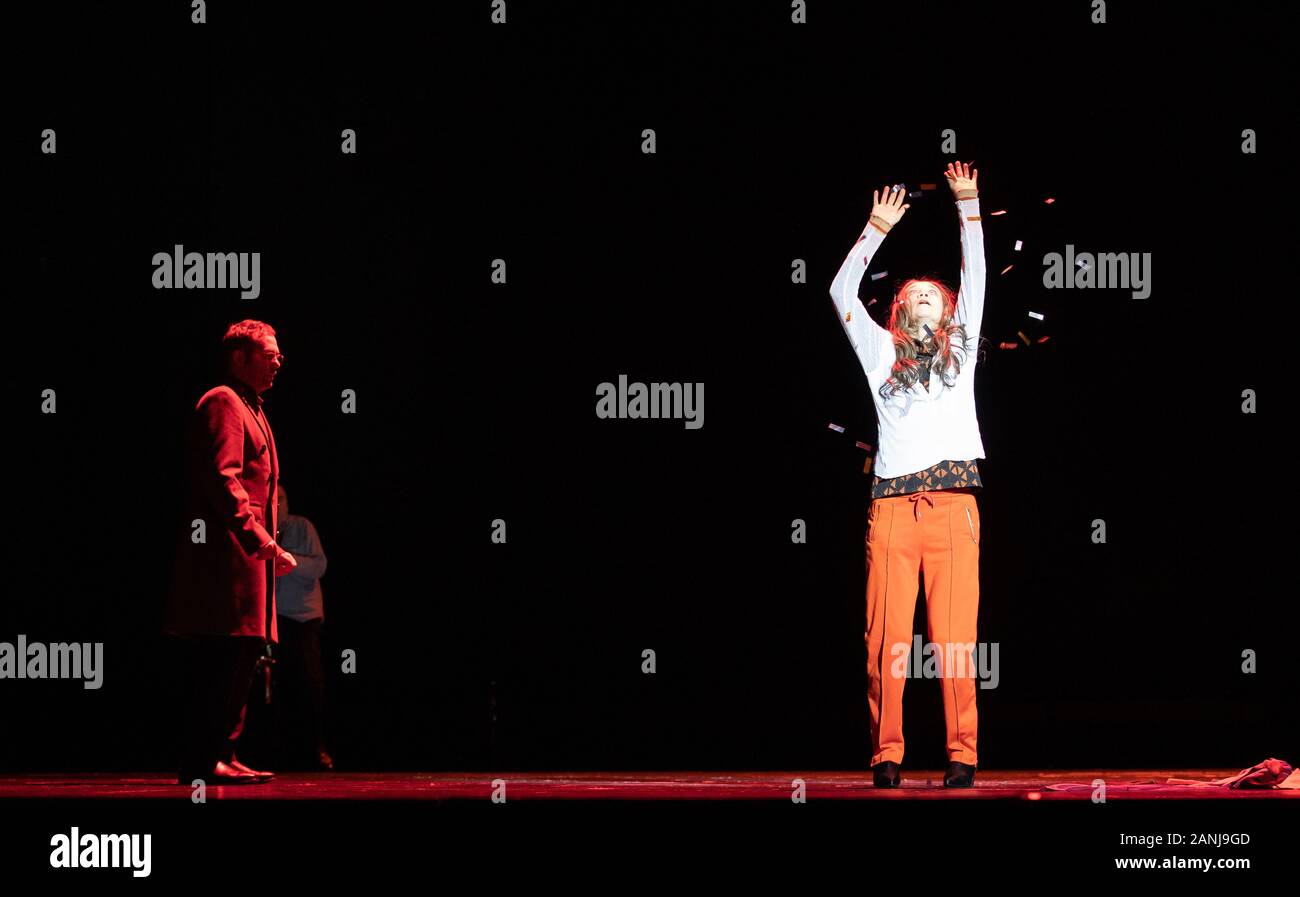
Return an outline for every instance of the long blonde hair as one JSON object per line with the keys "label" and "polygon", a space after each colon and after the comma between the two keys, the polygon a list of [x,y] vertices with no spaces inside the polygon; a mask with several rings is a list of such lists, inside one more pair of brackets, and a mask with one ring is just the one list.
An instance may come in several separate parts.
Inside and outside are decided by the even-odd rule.
{"label": "long blonde hair", "polygon": [[904,300],[908,289],[916,283],[931,283],[938,289],[943,301],[943,308],[938,327],[933,329],[933,341],[934,356],[931,366],[931,371],[938,371],[946,386],[951,387],[967,358],[967,336],[965,325],[954,322],[956,307],[956,293],[944,282],[936,278],[926,277],[906,280],[896,291],[891,310],[888,326],[897,356],[890,375],[879,391],[882,397],[908,390],[921,379],[922,365],[918,358],[918,346],[911,334],[917,323]]}

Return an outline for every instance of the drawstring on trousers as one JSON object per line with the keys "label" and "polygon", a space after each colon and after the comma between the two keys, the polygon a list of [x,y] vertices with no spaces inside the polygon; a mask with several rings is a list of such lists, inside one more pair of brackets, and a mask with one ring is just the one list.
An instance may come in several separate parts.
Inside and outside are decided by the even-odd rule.
{"label": "drawstring on trousers", "polygon": [[932,509],[934,506],[934,501],[931,495],[927,492],[919,492],[909,495],[909,500],[913,505],[915,513],[915,519],[919,521],[920,517],[920,504],[919,500],[923,499],[930,504]]}

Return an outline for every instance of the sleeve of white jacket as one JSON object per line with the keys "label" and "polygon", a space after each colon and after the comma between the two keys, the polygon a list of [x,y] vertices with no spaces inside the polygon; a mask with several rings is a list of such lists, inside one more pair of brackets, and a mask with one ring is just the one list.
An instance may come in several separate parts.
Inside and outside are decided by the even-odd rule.
{"label": "sleeve of white jacket", "polygon": [[965,324],[968,339],[974,342],[980,333],[984,306],[986,275],[982,226],[978,198],[956,201],[960,224],[962,266],[956,314],[956,322]]}
{"label": "sleeve of white jacket", "polygon": [[888,331],[876,324],[857,295],[863,276],[872,258],[883,242],[885,233],[869,222],[842,264],[831,285],[830,292],[840,320],[865,372],[873,371],[883,358],[886,347],[892,346],[892,338]]}

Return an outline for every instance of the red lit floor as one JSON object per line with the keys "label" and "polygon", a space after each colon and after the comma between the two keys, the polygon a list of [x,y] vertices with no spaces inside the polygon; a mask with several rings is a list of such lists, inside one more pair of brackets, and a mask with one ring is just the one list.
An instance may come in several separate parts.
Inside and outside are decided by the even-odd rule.
{"label": "red lit floor", "polygon": [[[807,799],[960,800],[1091,800],[1094,779],[1105,780],[1107,800],[1198,799],[1300,799],[1300,789],[1243,789],[1163,784],[1170,778],[1209,780],[1235,775],[1240,769],[1084,770],[979,770],[973,789],[942,788],[942,770],[903,770],[900,789],[874,789],[869,771],[825,772],[649,772],[545,773],[533,772],[459,773],[365,772],[283,773],[263,785],[209,787],[209,799],[340,800],[489,800],[495,779],[505,780],[507,799],[584,800],[790,800],[796,777],[804,780]],[[0,775],[0,798],[139,798],[172,799],[188,796],[189,788],[175,784],[174,773],[31,773]],[[1059,785],[1081,787],[1060,790]]]}

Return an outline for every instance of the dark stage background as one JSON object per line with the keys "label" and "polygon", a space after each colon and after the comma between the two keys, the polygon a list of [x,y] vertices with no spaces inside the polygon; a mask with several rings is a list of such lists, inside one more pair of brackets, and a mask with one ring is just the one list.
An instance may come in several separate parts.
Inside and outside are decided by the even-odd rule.
{"label": "dark stage background", "polygon": [[[643,5],[511,2],[508,27],[489,27],[487,3],[361,14],[314,10],[310,19],[215,7],[205,28],[116,9],[112,40],[97,19],[34,22],[13,32],[32,56],[4,63],[18,90],[3,140],[12,220],[6,401],[3,641],[105,641],[105,685],[4,680],[0,769],[169,769],[176,682],[160,623],[178,512],[183,421],[210,381],[223,327],[248,316],[273,324],[287,362],[267,402],[293,510],[314,520],[326,549],[326,652],[357,651],[358,673],[329,672],[329,740],[342,769],[865,768],[867,757],[863,547],[869,483],[853,440],[876,441],[867,382],[835,317],[826,287],[867,220],[874,186],[939,182],[891,234],[863,286],[864,301],[910,273],[957,277],[960,245],[939,142],[946,127],[979,170],[989,278],[977,399],[984,442],[980,640],[1000,643],[1000,687],[979,692],[981,767],[1247,766],[1270,755],[1297,760],[1290,481],[1280,440],[1294,228],[1283,22],[1245,3],[1231,20],[1111,6],[1111,23],[1094,27],[1082,2],[1035,10],[923,2],[896,13],[813,4],[807,27],[790,26],[785,3]],[[178,243],[193,251],[261,251],[263,294],[151,289],[151,256]],[[595,418],[595,386],[623,374],[631,381],[705,383],[704,425]],[[1152,292],[1042,289],[1041,257],[1070,243],[1080,252],[1152,252]],[[919,679],[907,688],[908,766],[944,762],[939,684]],[[1050,341],[1005,352],[1019,328]],[[44,127],[57,129],[58,155],[39,154]],[[358,154],[341,155],[339,131],[357,130]],[[1242,129],[1258,131],[1259,155],[1240,152]],[[508,545],[489,543],[492,519],[507,521]],[[809,544],[790,544],[792,519],[807,521]],[[57,415],[39,412],[43,388],[57,389]],[[809,283],[790,283],[791,260],[806,260]],[[1259,415],[1240,412],[1245,388],[1259,393]],[[639,152],[645,127],[657,129],[658,153]],[[357,390],[358,414],[339,413],[345,388]],[[507,285],[488,281],[495,258],[507,260]],[[1259,673],[1240,672],[1242,650],[1258,652]],[[1106,520],[1108,544],[1091,544],[1093,519]],[[641,674],[642,650],[657,652],[658,673]]]}

